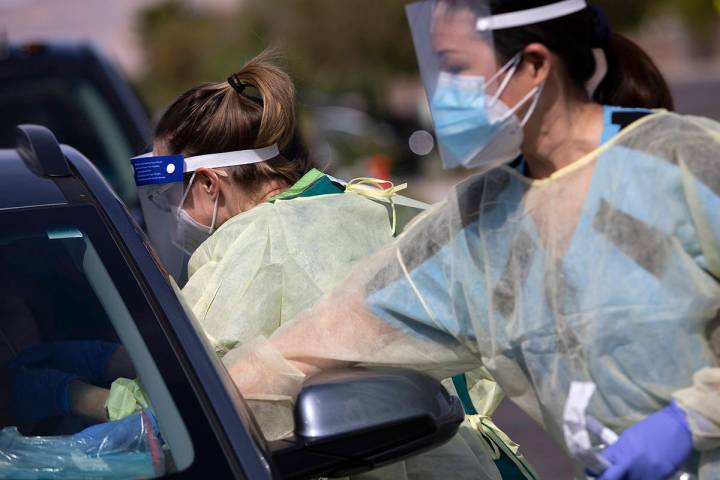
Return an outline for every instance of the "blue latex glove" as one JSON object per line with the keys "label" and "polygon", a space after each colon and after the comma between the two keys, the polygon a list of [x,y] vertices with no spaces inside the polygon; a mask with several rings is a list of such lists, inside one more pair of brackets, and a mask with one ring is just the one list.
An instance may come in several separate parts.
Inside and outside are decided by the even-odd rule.
{"label": "blue latex glove", "polygon": [[81,444],[81,448],[88,454],[104,454],[123,451],[146,451],[149,447],[149,441],[151,434],[161,442],[162,440],[156,418],[152,410],[148,408],[143,411],[119,420],[95,425],[75,434],[71,438]]}
{"label": "blue latex glove", "polygon": [[64,341],[48,343],[29,348],[20,353],[12,362],[10,366],[16,366],[51,368],[83,377],[87,382],[99,386],[104,386],[114,379],[108,379],[106,373],[111,356],[118,348],[120,344],[102,341],[79,341]]}
{"label": "blue latex glove", "polygon": [[693,450],[692,437],[685,414],[674,401],[670,405],[632,426],[621,435],[618,441],[600,453],[611,465],[599,478],[599,480],[663,480],[675,474]]}
{"label": "blue latex glove", "polygon": [[15,417],[18,422],[25,422],[36,421],[55,416],[65,416],[70,415],[69,400],[69,385],[74,380],[82,380],[76,375],[52,369],[31,369],[14,366],[13,396]]}

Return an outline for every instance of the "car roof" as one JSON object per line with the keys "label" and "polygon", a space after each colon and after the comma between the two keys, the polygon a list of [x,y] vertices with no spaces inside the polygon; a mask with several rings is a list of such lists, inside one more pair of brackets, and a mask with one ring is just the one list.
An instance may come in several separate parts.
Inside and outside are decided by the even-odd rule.
{"label": "car roof", "polygon": [[60,145],[52,132],[46,128],[38,125],[19,125],[16,130],[15,148],[0,149],[0,210],[65,205],[75,203],[85,203],[94,201],[93,195],[88,190],[87,180],[77,172],[78,164],[88,164],[89,172],[94,174],[92,191],[98,188],[114,193],[91,163],[72,148]]}
{"label": "car roof", "polygon": [[21,208],[48,205],[66,204],[67,200],[58,186],[53,180],[38,175],[31,170],[16,149],[0,149],[0,164],[2,168],[0,178],[0,210],[12,208]]}
{"label": "car roof", "polygon": [[68,198],[63,193],[61,186],[52,178],[69,178],[73,176],[70,167],[54,135],[47,129],[41,126],[33,125],[21,125],[16,128],[15,149],[6,149],[0,150],[0,164],[2,168],[0,178],[0,209],[21,208],[45,205],[54,205],[68,203]]}
{"label": "car roof", "polygon": [[[18,135],[15,148],[0,149],[0,210],[12,208],[23,208],[39,206],[66,204],[68,200],[52,175],[47,175],[41,166],[47,155],[29,155],[27,151],[23,153],[22,141]],[[24,75],[32,74],[33,65],[45,71],[48,66],[65,62],[92,58],[92,49],[89,45],[80,43],[58,44],[31,43],[22,45],[8,45],[0,51],[0,78],[17,74]],[[67,161],[63,159],[63,163],[67,166]],[[54,139],[54,134],[47,132]],[[41,133],[35,135],[48,136]]]}
{"label": "car roof", "polygon": [[[92,44],[84,42],[50,42],[18,44],[4,44],[0,37],[0,88],[13,89],[17,84],[30,86],[47,81],[49,85],[57,85],[53,82],[89,85],[99,94],[110,109],[133,153],[138,154],[144,152],[151,142],[152,127],[148,113],[133,87],[122,73]],[[134,207],[134,189],[131,185],[123,183],[124,175],[112,175],[117,181],[116,188],[125,195],[124,201]],[[39,108],[45,96],[39,91],[37,102],[30,96],[22,100],[28,102],[28,112],[34,112],[33,106]],[[101,158],[96,154],[93,159],[103,168],[126,168],[117,165],[110,167],[118,160],[111,162],[109,158]],[[26,118],[32,121],[41,121],[42,115],[12,115],[8,118]],[[85,149],[77,134],[66,139],[76,147]],[[0,141],[0,148],[12,147],[7,134],[2,134]],[[48,120],[51,124],[60,120],[52,120],[53,114]],[[87,155],[93,151],[84,151]]]}
{"label": "car roof", "polygon": [[63,64],[74,61],[85,61],[97,59],[99,56],[97,52],[89,43],[79,42],[30,42],[22,44],[10,44],[0,51],[0,70],[7,65],[22,63],[54,63]]}

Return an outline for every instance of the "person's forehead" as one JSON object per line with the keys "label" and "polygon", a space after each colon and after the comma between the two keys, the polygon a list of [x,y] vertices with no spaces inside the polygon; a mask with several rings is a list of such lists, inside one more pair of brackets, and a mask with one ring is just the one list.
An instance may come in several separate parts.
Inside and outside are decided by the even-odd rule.
{"label": "person's forehead", "polygon": [[452,36],[469,38],[476,34],[475,25],[476,16],[469,8],[452,8],[440,6],[433,12],[431,28],[434,37],[445,37]]}
{"label": "person's forehead", "polygon": [[468,8],[437,12],[434,16],[432,24],[432,40],[434,51],[439,52],[447,50],[455,50],[468,53],[487,55],[492,55],[492,46],[491,35],[481,34],[475,29],[476,17]]}

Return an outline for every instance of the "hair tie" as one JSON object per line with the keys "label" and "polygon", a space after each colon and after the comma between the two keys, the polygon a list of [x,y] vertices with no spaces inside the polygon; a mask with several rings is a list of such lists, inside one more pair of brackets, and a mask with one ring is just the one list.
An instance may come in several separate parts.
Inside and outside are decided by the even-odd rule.
{"label": "hair tie", "polygon": [[238,80],[236,74],[232,74],[232,75],[228,77],[227,81],[230,86],[239,94],[243,94],[244,91],[247,86],[247,83],[242,82]]}
{"label": "hair tie", "polygon": [[595,5],[589,7],[593,25],[593,29],[591,43],[591,48],[604,48],[610,46],[612,42],[612,30],[606,14],[601,8]]}

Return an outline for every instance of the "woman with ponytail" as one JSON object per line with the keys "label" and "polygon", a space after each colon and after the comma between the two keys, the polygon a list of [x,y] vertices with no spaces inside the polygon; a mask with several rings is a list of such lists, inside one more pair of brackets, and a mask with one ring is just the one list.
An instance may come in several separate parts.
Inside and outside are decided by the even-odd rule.
{"label": "woman with ponytail", "polygon": [[[398,365],[422,369],[441,379],[485,366],[507,397],[521,407],[578,461],[577,479],[589,472],[603,480],[664,479],[683,472],[704,479],[720,479],[720,126],[712,120],[675,114],[667,84],[649,57],[633,42],[613,32],[603,14],[582,0],[427,0],[408,5],[407,12],[442,160],[447,167],[480,167],[482,172],[454,187],[447,199],[412,224],[399,239],[359,267],[323,301],[264,340],[231,352],[223,359],[240,390],[247,395],[295,395],[304,377],[325,369],[364,363]],[[487,432],[482,415],[474,425]],[[455,387],[472,386],[462,377]]]}
{"label": "woman with ponytail", "polygon": [[[220,357],[235,346],[275,331],[281,324],[314,303],[347,275],[350,267],[391,241],[395,233],[425,205],[394,194],[399,188],[376,186],[388,183],[366,179],[345,183],[314,170],[296,131],[295,92],[291,78],[264,52],[222,82],[200,84],[179,96],[161,116],[155,132],[152,155],[134,158],[137,179],[142,168],[152,164],[170,165],[181,173],[177,183],[138,185],[150,237],[161,257],[168,249],[161,239],[168,238],[189,255],[188,278],[181,294]],[[115,344],[95,342],[71,342],[38,346],[20,356],[15,367],[19,373],[14,394],[17,408],[22,410],[28,396],[49,386],[58,393],[26,413],[26,421],[61,415],[81,415],[98,421],[117,420],[148,406],[140,384],[122,377],[106,388],[119,375],[132,377],[135,373],[124,349]],[[292,413],[288,403],[273,409],[260,408],[256,415],[268,439],[276,439],[292,433]],[[24,368],[39,357],[60,366],[48,379],[47,371]],[[109,434],[131,436],[140,432],[102,427]],[[89,375],[86,366],[92,365],[97,375]]]}
{"label": "woman with ponytail", "polygon": [[[313,304],[343,278],[351,266],[391,241],[395,228],[395,205],[362,195],[366,190],[347,185],[314,169],[296,132],[295,89],[289,76],[273,63],[271,55],[266,52],[253,59],[224,82],[201,84],[180,95],[164,113],[156,128],[153,149],[155,155],[181,154],[185,157],[186,171],[175,240],[189,255],[188,280],[181,292],[220,358],[231,348],[260,336],[268,336],[284,322]],[[256,415],[268,439],[277,439],[293,432],[290,404],[270,410],[260,408]],[[222,161],[229,152],[261,152],[274,147],[278,150],[267,159],[261,154],[250,163]],[[395,191],[391,189],[374,191],[389,200]]]}

